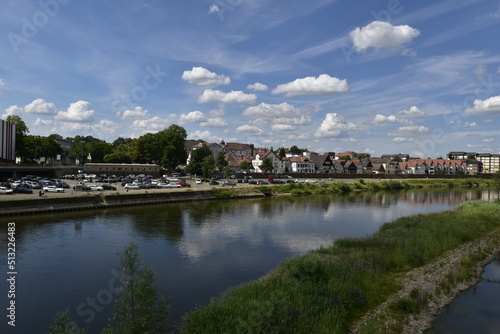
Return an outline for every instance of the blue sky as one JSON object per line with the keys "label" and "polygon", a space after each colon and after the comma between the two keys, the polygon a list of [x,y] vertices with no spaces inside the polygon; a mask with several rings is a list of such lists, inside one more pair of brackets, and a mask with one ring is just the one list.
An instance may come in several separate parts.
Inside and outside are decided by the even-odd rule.
{"label": "blue sky", "polygon": [[358,0],[274,1],[252,0],[181,1],[129,0],[120,1],[70,0],[11,1],[4,0],[0,14],[0,106],[3,120],[9,114],[21,115],[34,135],[57,133],[63,136],[90,135],[110,142],[119,137],[136,137],[177,124],[186,128],[190,139],[203,139],[210,142],[235,141],[271,148],[296,146],[318,152],[351,150],[379,155],[387,153],[405,153],[426,158],[444,156],[451,150],[500,153],[500,0],[415,1],[407,0],[364,1]]}

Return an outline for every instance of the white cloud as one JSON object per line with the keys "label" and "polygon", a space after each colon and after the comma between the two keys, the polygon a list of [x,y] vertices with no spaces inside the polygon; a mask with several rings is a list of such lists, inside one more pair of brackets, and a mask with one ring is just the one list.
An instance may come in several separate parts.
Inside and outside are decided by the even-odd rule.
{"label": "white cloud", "polygon": [[171,122],[167,119],[162,118],[157,116],[153,116],[155,117],[144,119],[140,119],[134,120],[130,128],[133,129],[139,129],[144,130],[149,132],[153,132],[160,131],[168,127],[168,126]]}
{"label": "white cloud", "polygon": [[135,110],[130,110],[120,111],[116,113],[117,117],[118,117],[123,120],[130,119],[143,119],[148,117],[148,110],[143,108],[139,106],[138,106],[133,109]]}
{"label": "white cloud", "polygon": [[18,115],[22,113],[24,109],[17,106],[18,105],[15,105],[11,106],[6,109],[5,110],[5,114],[2,115],[2,118],[4,118],[10,115]]}
{"label": "white cloud", "polygon": [[420,34],[419,30],[413,28],[407,25],[394,26],[387,22],[379,21],[375,21],[362,28],[357,28],[350,32],[349,36],[350,36],[354,46],[358,52],[365,52],[368,48],[372,47],[376,49],[388,48],[391,49],[401,49],[402,45],[409,42]]}
{"label": "white cloud", "polygon": [[481,64],[477,66],[474,71],[475,75],[479,77],[484,77],[488,72],[487,67],[483,64]]}
{"label": "white cloud", "polygon": [[349,86],[346,79],[341,80],[335,77],[332,77],[327,74],[322,74],[318,77],[308,77],[294,80],[295,81],[279,85],[271,92],[274,94],[280,94],[285,93],[285,97],[292,97],[298,95],[325,95],[349,92]]}
{"label": "white cloud", "polygon": [[199,111],[193,111],[187,114],[181,114],[179,119],[179,123],[182,125],[185,124],[189,124],[202,122],[206,120],[206,117],[203,112]]}
{"label": "white cloud", "polygon": [[478,126],[477,125],[477,123],[475,122],[466,122],[461,126],[465,128],[470,128]]}
{"label": "white cloud", "polygon": [[52,120],[46,120],[39,118],[37,118],[34,124],[36,125],[34,126],[50,126],[54,125],[54,121]]}
{"label": "white cloud", "polygon": [[193,67],[192,70],[183,72],[182,79],[190,83],[200,85],[216,85],[227,84],[231,83],[230,78],[223,75],[219,75],[206,69],[202,67]]}
{"label": "white cloud", "polygon": [[399,118],[394,115],[386,116],[379,114],[377,114],[374,119],[373,122],[376,124],[394,124],[398,123],[403,124],[413,124],[413,122],[402,118]]}
{"label": "white cloud", "polygon": [[406,137],[396,137],[392,139],[392,141],[397,142],[406,142],[411,141],[411,139]]}
{"label": "white cloud", "polygon": [[5,81],[4,83],[3,79],[0,79],[0,92],[1,94],[1,90],[5,87]]}
{"label": "white cloud", "polygon": [[251,84],[247,86],[247,90],[248,89],[256,91],[265,91],[269,90],[269,87],[267,85],[257,82],[258,83]]}
{"label": "white cloud", "polygon": [[288,124],[275,124],[272,126],[272,130],[275,131],[291,131],[296,130],[296,126]]}
{"label": "white cloud", "polygon": [[493,138],[489,138],[485,139],[482,139],[482,142],[493,142],[496,140]]}
{"label": "white cloud", "polygon": [[261,134],[263,131],[255,126],[246,124],[241,126],[240,125],[237,129],[236,127],[236,132],[240,133],[257,134]]}
{"label": "white cloud", "polygon": [[57,109],[54,103],[50,103],[45,101],[44,99],[39,98],[24,107],[24,112],[30,114],[57,114]]}
{"label": "white cloud", "polygon": [[425,116],[425,113],[420,110],[417,106],[413,106],[408,110],[402,110],[397,112],[396,115],[397,116],[410,118],[423,117]]}
{"label": "white cloud", "polygon": [[465,111],[466,114],[491,114],[500,113],[500,94],[499,96],[495,96],[485,100],[481,100],[477,99],[474,102],[474,107],[470,108],[467,108]]}
{"label": "white cloud", "polygon": [[424,126],[420,126],[414,125],[412,126],[408,126],[400,127],[396,130],[387,134],[388,136],[397,137],[404,137],[411,138],[412,136],[416,136],[426,134],[427,134],[431,131],[426,127]]}
{"label": "white cloud", "polygon": [[58,120],[72,122],[85,122],[93,120],[95,112],[94,110],[90,109],[90,102],[81,100],[74,103],[71,103],[69,108],[65,111],[59,111],[55,117]]}
{"label": "white cloud", "polygon": [[320,126],[316,132],[314,136],[318,138],[331,137],[340,137],[346,133],[359,130],[358,126],[353,123],[347,123],[344,118],[340,115],[336,113],[328,113]]}
{"label": "white cloud", "polygon": [[254,104],[257,98],[255,94],[246,94],[241,91],[232,91],[228,93],[225,93],[219,90],[214,90],[208,89],[203,92],[203,95],[198,98],[198,103],[211,103],[209,102],[218,103],[233,103]]}
{"label": "white cloud", "polygon": [[77,122],[73,122],[71,121],[67,122],[63,122],[63,132],[69,133],[73,133],[92,132],[97,136],[101,137],[104,132],[107,135],[113,135],[117,133],[117,131],[121,126],[120,124],[107,120],[101,120],[95,124],[88,124]]}
{"label": "white cloud", "polygon": [[215,117],[213,118],[209,118],[205,121],[200,123],[201,126],[206,127],[226,127],[229,125],[228,122],[224,119],[219,117]]}
{"label": "white cloud", "polygon": [[209,9],[209,12],[207,13],[212,14],[220,11],[220,9],[217,5],[213,4],[212,4]]}
{"label": "white cloud", "polygon": [[308,134],[302,133],[298,135],[290,135],[288,138],[288,140],[306,140],[310,139],[310,135]]}
{"label": "white cloud", "polygon": [[188,139],[192,139],[196,140],[200,139],[204,140],[208,142],[218,142],[222,141],[222,138],[215,135],[210,132],[210,131],[207,130],[203,131],[197,130],[187,136]]}
{"label": "white cloud", "polygon": [[298,116],[302,114],[299,109],[285,102],[280,104],[274,104],[262,103],[257,106],[252,106],[245,109],[243,113],[244,116],[261,116],[274,118],[277,117],[283,117]]}

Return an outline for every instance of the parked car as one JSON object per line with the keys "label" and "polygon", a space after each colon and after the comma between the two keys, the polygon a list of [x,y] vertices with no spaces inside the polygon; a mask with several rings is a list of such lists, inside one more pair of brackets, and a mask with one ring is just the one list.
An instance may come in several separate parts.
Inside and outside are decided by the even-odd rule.
{"label": "parked car", "polygon": [[1,186],[3,187],[0,187],[0,194],[12,194],[13,192],[13,190],[9,188],[5,187]]}
{"label": "parked car", "polygon": [[43,187],[43,190],[46,192],[55,192],[59,193],[64,192],[64,188],[58,187],[51,185]]}
{"label": "parked car", "polygon": [[14,193],[19,193],[32,194],[33,192],[30,188],[21,186],[18,186],[12,189]]}
{"label": "parked car", "polygon": [[234,186],[232,187],[236,186],[236,182],[232,181],[226,181],[222,183],[222,186]]}
{"label": "parked car", "polygon": [[103,191],[104,190],[115,190],[118,189],[114,186],[112,186],[108,184],[102,184]]}
{"label": "parked car", "polygon": [[209,183],[209,185],[219,185],[219,182],[215,181],[216,180],[211,180]]}
{"label": "parked car", "polygon": [[182,186],[176,183],[170,183],[165,187],[170,188],[178,188],[182,187]]}
{"label": "parked car", "polygon": [[73,186],[73,190],[76,191],[89,191],[91,190],[89,186],[84,184],[75,184],[77,185]]}
{"label": "parked car", "polygon": [[200,179],[196,179],[196,184],[202,184],[202,180]]}
{"label": "parked car", "polygon": [[176,183],[182,187],[191,187],[191,184],[181,181],[180,181]]}
{"label": "parked car", "polygon": [[140,187],[136,184],[128,183],[124,185],[125,189],[140,189]]}
{"label": "parked car", "polygon": [[89,187],[91,191],[102,191],[104,190],[102,186],[98,186],[93,184],[87,186]]}

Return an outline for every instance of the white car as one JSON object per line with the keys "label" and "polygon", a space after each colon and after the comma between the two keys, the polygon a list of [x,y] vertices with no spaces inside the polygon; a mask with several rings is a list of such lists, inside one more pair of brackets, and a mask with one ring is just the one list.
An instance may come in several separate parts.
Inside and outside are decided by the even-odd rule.
{"label": "white car", "polygon": [[9,188],[5,187],[0,187],[0,193],[3,194],[12,194],[13,192],[13,190]]}
{"label": "white car", "polygon": [[43,191],[48,192],[58,192],[56,193],[64,192],[64,188],[62,188],[54,186],[45,186],[44,188],[43,186]]}
{"label": "white car", "polygon": [[126,189],[140,189],[140,187],[136,184],[128,183],[124,186],[125,188]]}
{"label": "white car", "polygon": [[88,187],[89,187],[91,191],[103,191],[103,187],[102,186],[92,185],[88,185]]}
{"label": "white car", "polygon": [[196,179],[196,184],[202,184],[202,180],[200,179]]}
{"label": "white car", "polygon": [[178,188],[182,187],[181,185],[174,183],[170,183],[165,187],[170,188]]}

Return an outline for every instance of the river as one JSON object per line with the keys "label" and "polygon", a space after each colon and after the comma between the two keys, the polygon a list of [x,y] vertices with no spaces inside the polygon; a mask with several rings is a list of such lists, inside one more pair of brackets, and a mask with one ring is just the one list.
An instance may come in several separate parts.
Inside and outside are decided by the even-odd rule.
{"label": "river", "polygon": [[[14,221],[16,228],[16,328],[9,327],[4,314],[0,333],[45,333],[57,312],[68,309],[77,324],[92,333],[98,333],[111,317],[117,284],[114,274],[119,261],[118,253],[133,240],[140,248],[144,264],[155,268],[157,286],[160,293],[170,298],[171,311],[170,322],[175,327],[181,320],[183,314],[219,295],[230,287],[259,278],[274,268],[285,259],[303,254],[322,245],[329,245],[336,239],[342,237],[362,237],[376,232],[382,224],[407,215],[451,209],[463,201],[488,197],[488,192],[477,189],[453,189],[403,191],[399,192],[370,192],[330,195],[296,196],[256,199],[209,201],[134,207],[96,211],[87,211],[4,218],[0,220],[1,255],[0,272],[7,274],[7,224]],[[7,313],[6,280],[2,279],[0,287],[0,307]]]}

